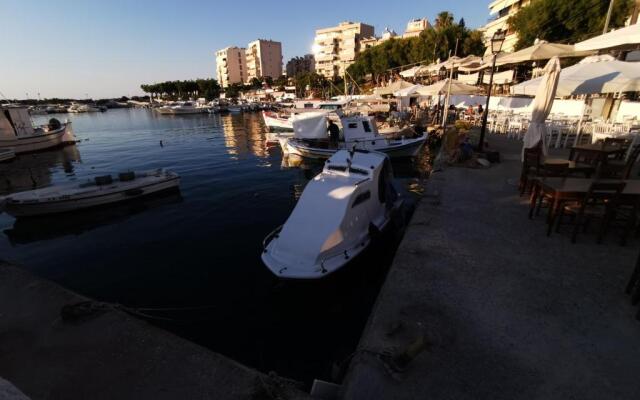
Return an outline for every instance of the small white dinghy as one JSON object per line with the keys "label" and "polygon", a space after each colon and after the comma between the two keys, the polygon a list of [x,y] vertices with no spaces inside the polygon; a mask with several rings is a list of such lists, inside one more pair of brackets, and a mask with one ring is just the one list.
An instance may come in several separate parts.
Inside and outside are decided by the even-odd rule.
{"label": "small white dinghy", "polygon": [[16,217],[25,217],[66,212],[120,202],[174,188],[179,186],[179,175],[173,172],[161,169],[144,172],[129,172],[121,173],[115,179],[110,175],[96,177],[92,180],[82,182],[54,186],[11,194],[0,200],[0,203],[4,203],[4,211]]}
{"label": "small white dinghy", "polygon": [[374,234],[383,230],[391,220],[392,216],[401,206],[402,200],[393,186],[393,175],[389,157],[383,153],[355,150],[351,152],[343,150],[337,152],[326,162],[322,172],[307,184],[296,206],[284,225],[275,230],[264,239],[262,259],[266,266],[279,278],[296,279],[320,279],[338,270],[363,251],[369,245]]}

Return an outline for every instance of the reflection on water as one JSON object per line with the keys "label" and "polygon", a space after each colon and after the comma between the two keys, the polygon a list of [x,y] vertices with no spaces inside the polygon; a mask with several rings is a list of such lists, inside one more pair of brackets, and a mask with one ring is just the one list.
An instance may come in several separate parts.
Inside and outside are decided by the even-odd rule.
{"label": "reflection on water", "polygon": [[[300,285],[281,285],[260,261],[262,238],[286,220],[308,181],[321,170],[323,162],[289,158],[284,161],[278,147],[265,147],[265,132],[260,114],[162,116],[147,110],[111,110],[105,113],[70,115],[76,135],[81,141],[75,146],[28,155],[0,165],[0,191],[5,193],[127,170],[140,171],[165,167],[181,174],[180,196],[158,198],[65,216],[20,221],[0,212],[0,257],[12,260],[40,275],[87,296],[133,307],[182,307],[212,305],[216,308],[196,317],[179,313],[169,316],[179,321],[207,319],[207,324],[197,322],[168,324],[164,327],[251,366],[306,381],[313,377],[331,379],[331,365],[346,358],[354,349],[399,237],[392,237],[330,280]],[[428,154],[417,160],[393,161],[394,172],[408,190],[417,190],[428,169]]]}
{"label": "reflection on water", "polygon": [[180,203],[182,199],[179,190],[171,190],[121,203],[97,208],[82,210],[72,213],[24,218],[18,218],[14,223],[13,227],[4,231],[13,245],[53,239],[68,235],[79,235],[108,224],[120,223],[133,216],[161,206]]}
{"label": "reflection on water", "polygon": [[56,169],[61,169],[67,176],[72,176],[74,172],[74,163],[81,162],[80,154],[76,145],[71,145],[42,152],[19,155],[11,162],[0,163],[0,194],[7,194],[36,188],[50,185],[52,181],[52,175]]}

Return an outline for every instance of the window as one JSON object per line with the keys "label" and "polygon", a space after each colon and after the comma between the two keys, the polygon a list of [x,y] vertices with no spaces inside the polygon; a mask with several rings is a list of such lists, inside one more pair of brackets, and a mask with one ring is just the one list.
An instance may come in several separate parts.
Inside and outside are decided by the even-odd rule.
{"label": "window", "polygon": [[369,122],[370,121],[363,121],[363,125],[365,132],[371,132],[371,128]]}
{"label": "window", "polygon": [[371,195],[370,191],[366,191],[358,195],[354,201],[352,205],[352,209],[353,208],[360,204],[365,202],[370,199]]}
{"label": "window", "polygon": [[351,129],[357,129],[357,123],[355,122],[351,122],[349,123],[348,124],[348,128]]}

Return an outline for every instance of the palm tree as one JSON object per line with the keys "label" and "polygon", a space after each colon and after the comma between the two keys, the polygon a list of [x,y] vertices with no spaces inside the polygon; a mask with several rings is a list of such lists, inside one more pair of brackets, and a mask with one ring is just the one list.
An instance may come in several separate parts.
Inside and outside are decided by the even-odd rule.
{"label": "palm tree", "polygon": [[451,13],[447,11],[443,11],[438,14],[435,20],[435,25],[436,29],[443,29],[453,25],[454,17]]}

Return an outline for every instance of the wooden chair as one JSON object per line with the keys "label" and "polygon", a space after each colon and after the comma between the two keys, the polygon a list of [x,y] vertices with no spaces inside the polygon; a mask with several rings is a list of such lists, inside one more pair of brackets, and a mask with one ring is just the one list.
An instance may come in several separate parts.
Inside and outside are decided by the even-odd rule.
{"label": "wooden chair", "polygon": [[604,147],[620,147],[621,150],[620,153],[610,156],[609,159],[614,160],[619,160],[623,159],[626,152],[631,144],[630,140],[623,138],[617,138],[609,137],[604,139],[603,144]]}
{"label": "wooden chair", "polygon": [[[543,164],[540,176],[543,178],[561,177],[563,178],[568,176],[569,172],[570,163],[567,159],[566,163]],[[541,193],[538,198],[538,200],[535,211],[535,216],[539,215],[541,209],[546,208],[551,204],[552,196]]]}
{"label": "wooden chair", "polygon": [[540,146],[537,146],[533,148],[524,149],[524,160],[522,164],[522,169],[519,184],[520,195],[522,196],[528,190],[530,190],[531,183],[530,182],[530,178],[539,176],[541,167],[542,150]]}
{"label": "wooden chair", "polygon": [[607,160],[607,163],[602,166],[600,173],[601,177],[628,180],[636,160],[640,155],[640,144],[634,145],[626,160],[622,159]]}
{"label": "wooden chair", "polygon": [[572,236],[572,243],[576,242],[578,233],[581,227],[585,232],[591,221],[597,218],[601,219],[601,223],[598,235],[597,242],[601,243],[607,230],[619,201],[620,195],[626,186],[626,182],[604,182],[594,181],[591,185],[588,191],[582,200],[566,204],[560,208],[560,212],[557,219],[556,231],[558,232],[564,215],[569,215],[574,226]]}

